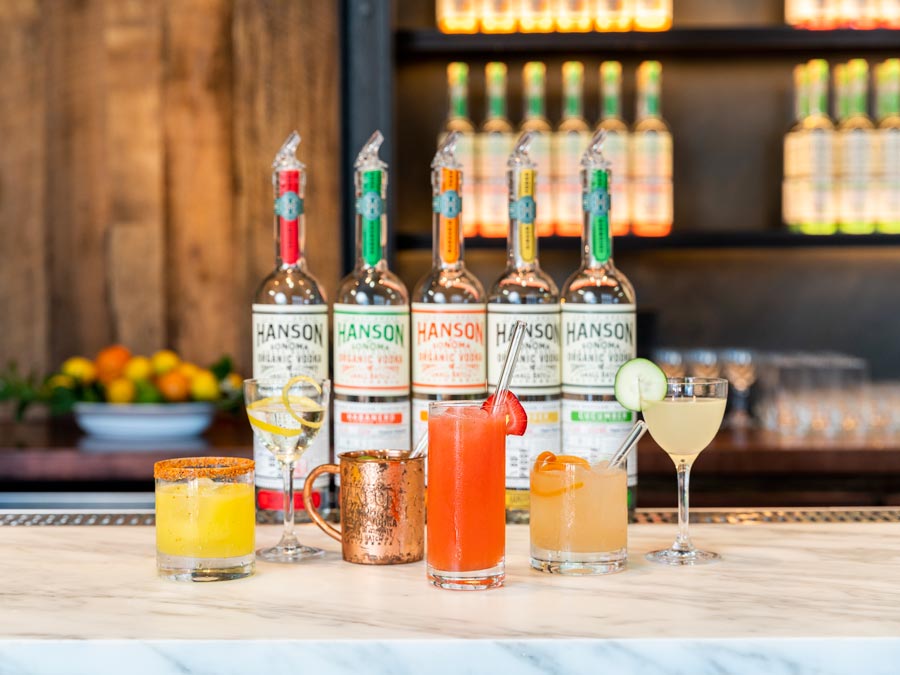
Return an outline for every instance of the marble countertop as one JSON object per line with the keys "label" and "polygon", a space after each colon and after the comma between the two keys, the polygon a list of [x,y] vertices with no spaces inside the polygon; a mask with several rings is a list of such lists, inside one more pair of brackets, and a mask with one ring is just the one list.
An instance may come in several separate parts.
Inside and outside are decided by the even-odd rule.
{"label": "marble countertop", "polygon": [[[340,560],[339,546],[311,526],[300,526],[301,539],[328,550],[326,557],[291,567],[258,562],[257,575],[245,580],[207,584],[174,583],[156,577],[153,527],[2,527],[0,535],[4,567],[0,582],[0,673],[121,673],[124,659],[130,672],[288,672],[343,673],[450,673],[506,670],[511,673],[610,673],[852,672],[864,661],[866,673],[897,672],[900,649],[900,523],[833,523],[781,524],[693,525],[695,542],[723,554],[721,563],[697,568],[667,568],[644,562],[643,553],[671,542],[674,525],[636,525],[629,528],[629,569],[618,575],[576,578],[545,575],[528,568],[528,526],[509,526],[507,587],[490,592],[464,593],[435,590],[426,583],[423,563],[388,567],[356,566]],[[259,527],[258,544],[276,541],[278,527]]]}

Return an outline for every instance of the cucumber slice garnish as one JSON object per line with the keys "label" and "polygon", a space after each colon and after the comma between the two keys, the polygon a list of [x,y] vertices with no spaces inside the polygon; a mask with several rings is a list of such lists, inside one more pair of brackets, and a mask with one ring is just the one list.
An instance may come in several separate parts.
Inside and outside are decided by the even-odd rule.
{"label": "cucumber slice garnish", "polygon": [[665,373],[653,362],[643,358],[635,358],[622,365],[617,371],[614,388],[616,400],[625,408],[636,412],[642,411],[641,401],[656,401],[665,399],[667,388],[667,381]]}

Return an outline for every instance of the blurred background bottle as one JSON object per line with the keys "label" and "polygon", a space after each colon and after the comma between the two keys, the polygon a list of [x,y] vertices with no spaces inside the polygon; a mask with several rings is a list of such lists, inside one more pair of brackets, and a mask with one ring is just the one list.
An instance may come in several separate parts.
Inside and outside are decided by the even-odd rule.
{"label": "blurred background bottle", "polygon": [[[456,146],[456,156],[466,177],[474,177],[475,151],[475,127],[469,116],[468,98],[469,67],[466,63],[455,62],[448,64],[447,73],[449,100],[448,116],[443,130],[438,138],[438,146],[442,145],[447,133],[454,131],[461,132]],[[474,181],[470,180],[463,183],[461,196],[466,210],[462,223],[463,233],[466,238],[478,233],[478,209]]]}
{"label": "blurred background bottle", "polygon": [[512,125],[507,116],[507,66],[500,61],[486,64],[485,71],[487,107],[485,120],[476,139],[475,189],[478,212],[477,220],[480,234],[486,237],[505,237],[508,230],[508,196],[506,163],[515,141]]}
{"label": "blurred background bottle", "polygon": [[595,18],[595,29],[602,32],[607,31],[621,32],[631,30],[632,24],[634,17],[634,9],[633,0],[597,0],[597,4]]}
{"label": "blurred background bottle", "polygon": [[603,155],[610,165],[610,226],[613,237],[628,234],[631,219],[630,201],[628,197],[628,153],[629,135],[628,128],[622,117],[621,87],[622,81],[622,68],[620,62],[606,61],[600,65],[601,103],[601,119],[597,128],[606,130],[606,136],[603,146]]}
{"label": "blurred background bottle", "polygon": [[445,33],[476,33],[479,27],[477,4],[478,0],[436,0],[437,23],[439,30]]}
{"label": "blurred background bottle", "polygon": [[900,59],[894,58],[876,66],[877,95],[876,100],[876,115],[878,120],[876,172],[878,188],[877,211],[878,230],[883,233],[900,234]]}
{"label": "blurred background bottle", "polygon": [[873,146],[876,137],[874,124],[867,113],[868,89],[868,63],[863,59],[854,59],[846,64],[843,74],[846,90],[842,95],[845,100],[843,114],[839,126],[836,159],[838,195],[838,218],[840,231],[850,234],[867,234],[875,231],[875,184]]}
{"label": "blurred background bottle", "polygon": [[551,154],[553,165],[552,179],[554,183],[556,217],[555,215],[556,233],[565,236],[579,236],[583,230],[582,223],[580,161],[590,139],[590,128],[583,116],[583,99],[584,67],[582,62],[570,61],[564,63],[562,68],[563,86],[563,116],[557,131],[553,138],[553,146]]}
{"label": "blurred background bottle", "polygon": [[536,225],[538,237],[553,235],[554,229],[553,218],[555,214],[551,177],[552,173],[551,146],[552,128],[546,116],[546,65],[541,62],[527,62],[523,70],[524,114],[520,132],[535,131],[529,151],[530,156],[537,168],[537,179],[535,199],[538,205]]}

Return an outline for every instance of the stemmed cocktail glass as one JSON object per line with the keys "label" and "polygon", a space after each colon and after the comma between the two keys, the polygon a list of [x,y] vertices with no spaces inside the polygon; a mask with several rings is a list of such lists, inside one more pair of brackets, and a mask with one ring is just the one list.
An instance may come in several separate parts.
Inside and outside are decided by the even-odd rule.
{"label": "stemmed cocktail glass", "polygon": [[294,498],[293,475],[295,465],[326,423],[326,412],[329,406],[330,384],[328,380],[319,381],[303,376],[291,378],[263,380],[249,379],[244,382],[245,403],[249,420],[254,434],[277,460],[282,470],[284,497],[284,532],[277,546],[256,551],[261,559],[272,562],[292,563],[323,554],[323,550],[301,544],[294,533]]}
{"label": "stemmed cocktail glass", "polygon": [[648,553],[646,559],[660,563],[674,565],[690,565],[707,563],[719,559],[719,554],[695,549],[689,535],[689,475],[693,462],[714,438],[722,422],[726,404],[728,384],[725,379],[684,377],[667,379],[666,397],[661,400],[652,400],[651,388],[641,381],[641,407],[651,435],[675,463],[678,477],[678,509],[679,529],[673,547]]}

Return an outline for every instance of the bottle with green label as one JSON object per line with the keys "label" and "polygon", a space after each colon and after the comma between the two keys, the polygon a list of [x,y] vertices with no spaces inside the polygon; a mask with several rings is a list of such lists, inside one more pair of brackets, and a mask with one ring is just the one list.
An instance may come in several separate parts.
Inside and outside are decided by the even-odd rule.
{"label": "bottle with green label", "polygon": [[[634,413],[623,408],[616,400],[614,393],[615,377],[618,367],[636,356],[635,294],[632,285],[613,263],[609,213],[610,201],[610,166],[601,153],[606,131],[597,130],[581,160],[582,213],[583,217],[582,264],[566,281],[561,292],[561,327],[562,443],[566,453],[584,457],[593,463],[609,458],[628,434],[634,422]],[[629,513],[634,513],[637,485],[637,453],[632,451],[627,460]]]}
{"label": "bottle with green label", "polygon": [[534,132],[526,132],[519,139],[508,161],[509,209],[508,254],[506,269],[489,291],[487,309],[487,372],[488,390],[492,391],[497,387],[504,357],[517,319],[525,322],[525,336],[510,387],[521,402],[528,416],[528,427],[524,436],[508,436],[506,450],[506,507],[508,522],[527,522],[529,510],[529,486],[530,468],[538,454],[544,451],[560,452],[560,365],[559,296],[557,286],[549,275],[541,269],[538,259],[536,219],[544,206],[537,197],[538,169],[528,150],[535,137]]}
{"label": "bottle with green label", "polygon": [[376,448],[404,450],[410,448],[410,370],[409,353],[410,313],[408,292],[402,281],[388,267],[386,255],[387,223],[385,204],[387,181],[387,164],[378,157],[379,149],[384,139],[377,130],[359,153],[355,165],[356,225],[356,263],[352,272],[341,281],[333,308],[333,336],[334,446],[336,454],[351,450]]}
{"label": "bottle with green label", "polygon": [[853,59],[845,65],[845,107],[838,131],[838,151],[836,155],[838,197],[837,202],[839,229],[847,234],[868,234],[874,232],[876,223],[874,147],[876,138],[875,125],[867,113],[868,89],[868,63],[863,59]]}
{"label": "bottle with green label", "polygon": [[877,117],[879,122],[877,131],[878,141],[876,145],[878,152],[876,163],[878,188],[877,211],[878,230],[883,233],[900,234],[900,59],[892,58],[876,66],[876,103]]}
{"label": "bottle with green label", "polygon": [[836,231],[837,219],[837,203],[834,177],[836,136],[833,122],[828,114],[828,97],[829,67],[827,62],[821,59],[814,59],[807,63],[808,85],[808,113],[803,120],[800,134],[802,151],[798,161],[798,174],[804,196],[798,214],[800,231],[805,234],[814,235],[832,234]]}

